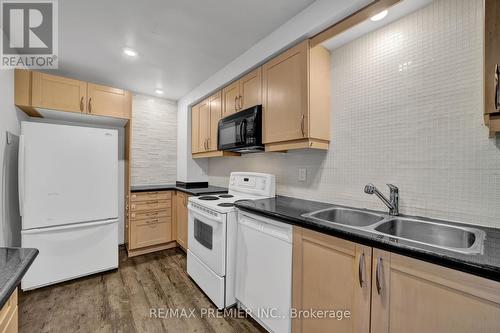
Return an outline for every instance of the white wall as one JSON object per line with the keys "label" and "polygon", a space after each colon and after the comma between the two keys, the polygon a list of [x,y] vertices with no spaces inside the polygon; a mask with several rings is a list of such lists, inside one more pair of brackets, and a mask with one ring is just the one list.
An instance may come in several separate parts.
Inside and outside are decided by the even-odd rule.
{"label": "white wall", "polygon": [[[483,101],[482,74],[482,0],[437,0],[432,4],[379,30],[364,36],[332,52],[332,98],[331,143],[329,151],[296,151],[285,154],[264,153],[232,158],[209,159],[209,181],[216,185],[227,185],[230,171],[258,171],[276,174],[279,194],[314,200],[382,210],[386,209],[378,198],[363,193],[363,186],[371,181],[387,194],[385,183],[392,183],[400,187],[401,209],[402,213],[468,222],[500,228],[500,139],[490,139],[482,118]],[[298,182],[298,168],[307,168],[307,182]]]}
{"label": "white wall", "polygon": [[182,181],[208,181],[208,159],[200,159],[192,160],[191,155],[191,125],[189,106],[223,85],[297,41],[307,36],[311,36],[351,13],[371,2],[371,0],[317,0],[307,8],[260,41],[247,51],[208,79],[181,99],[178,103],[178,119],[177,178]]}
{"label": "white wall", "polygon": [[26,116],[15,108],[14,103],[14,70],[0,70],[0,164],[1,168],[0,179],[0,246],[20,246],[20,221],[17,192],[17,179],[13,180],[11,176],[13,172],[17,175],[15,168],[17,167],[17,161],[12,158],[18,156],[11,146],[7,146],[6,137],[7,131],[17,135],[20,133],[20,121],[26,119]]}
{"label": "white wall", "polygon": [[133,95],[132,149],[131,180],[132,185],[153,185],[175,183],[177,170],[177,106],[176,102],[154,97],[142,95]]}

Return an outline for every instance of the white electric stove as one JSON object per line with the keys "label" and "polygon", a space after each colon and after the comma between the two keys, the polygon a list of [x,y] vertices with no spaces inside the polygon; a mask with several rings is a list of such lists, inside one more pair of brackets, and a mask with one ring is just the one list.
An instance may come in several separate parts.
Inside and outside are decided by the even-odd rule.
{"label": "white electric stove", "polygon": [[220,310],[235,304],[234,288],[237,228],[237,213],[234,203],[240,200],[251,200],[275,197],[275,176],[270,174],[243,172],[232,172],[230,178],[227,194],[209,195],[189,198],[187,272]]}

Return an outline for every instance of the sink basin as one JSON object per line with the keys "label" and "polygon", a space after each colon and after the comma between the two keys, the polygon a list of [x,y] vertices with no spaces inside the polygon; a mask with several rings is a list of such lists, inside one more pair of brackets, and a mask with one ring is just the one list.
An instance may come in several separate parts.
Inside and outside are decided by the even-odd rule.
{"label": "sink basin", "polygon": [[481,251],[481,247],[484,237],[484,232],[478,229],[462,227],[410,219],[403,219],[395,218],[386,221],[375,227],[375,231],[394,237],[433,246],[464,253],[477,253]]}
{"label": "sink basin", "polygon": [[330,222],[353,227],[365,227],[374,224],[383,220],[383,216],[378,215],[373,213],[344,208],[330,208],[327,209],[309,213],[302,216],[323,221]]}

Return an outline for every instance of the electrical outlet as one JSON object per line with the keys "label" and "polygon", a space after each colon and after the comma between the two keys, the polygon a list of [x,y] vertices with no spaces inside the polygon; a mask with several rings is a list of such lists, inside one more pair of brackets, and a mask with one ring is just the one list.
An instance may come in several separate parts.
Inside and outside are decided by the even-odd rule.
{"label": "electrical outlet", "polygon": [[299,168],[298,171],[298,181],[303,182],[305,182],[307,179],[307,169],[305,168]]}

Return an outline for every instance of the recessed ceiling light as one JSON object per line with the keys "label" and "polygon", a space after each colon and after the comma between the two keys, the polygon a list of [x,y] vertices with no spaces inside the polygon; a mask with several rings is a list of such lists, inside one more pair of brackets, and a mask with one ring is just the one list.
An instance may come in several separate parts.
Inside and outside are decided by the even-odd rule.
{"label": "recessed ceiling light", "polygon": [[156,89],[155,92],[156,94],[161,95],[164,93],[163,90],[160,89]]}
{"label": "recessed ceiling light", "polygon": [[135,50],[130,48],[124,48],[123,51],[124,54],[131,57],[136,57],[138,54],[139,53]]}
{"label": "recessed ceiling light", "polygon": [[373,21],[377,21],[381,20],[387,16],[388,12],[388,10],[384,10],[379,13],[375,15],[370,18],[372,22]]}

